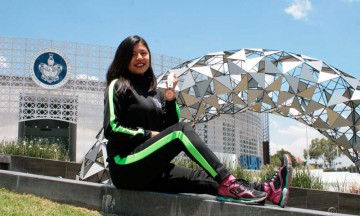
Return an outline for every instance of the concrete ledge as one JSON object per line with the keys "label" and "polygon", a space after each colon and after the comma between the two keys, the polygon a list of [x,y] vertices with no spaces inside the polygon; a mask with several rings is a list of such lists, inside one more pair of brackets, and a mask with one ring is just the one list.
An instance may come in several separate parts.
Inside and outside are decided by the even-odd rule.
{"label": "concrete ledge", "polygon": [[39,158],[30,157],[14,155],[1,155],[0,153],[0,157],[5,156],[10,157],[10,165],[8,170],[27,173],[57,177],[61,177],[71,179],[75,179],[77,174],[81,168],[81,164],[79,163],[63,161],[54,160]]}
{"label": "concrete ledge", "polygon": [[[259,206],[215,201],[215,197],[206,195],[182,194],[168,194],[164,193],[121,190],[117,189],[112,186],[100,184],[46,176],[4,170],[0,170],[0,187],[21,193],[25,193],[32,194],[56,201],[97,210],[107,214],[132,215],[155,215],[159,216],[178,215],[230,215],[248,214],[254,215],[330,215],[331,213],[321,211],[302,209],[290,207],[282,208],[272,205]],[[336,214],[340,216],[345,214]]]}

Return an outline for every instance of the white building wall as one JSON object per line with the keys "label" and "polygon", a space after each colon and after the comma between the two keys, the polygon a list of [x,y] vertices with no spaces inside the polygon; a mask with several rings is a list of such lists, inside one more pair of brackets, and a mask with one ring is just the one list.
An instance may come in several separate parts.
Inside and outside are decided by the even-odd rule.
{"label": "white building wall", "polygon": [[[211,120],[209,122],[197,124],[196,129],[199,135],[209,147],[212,151],[219,153],[230,154],[240,155],[249,155],[262,158],[263,150],[262,146],[263,138],[263,127],[261,114],[248,111],[243,113],[238,113],[234,115],[229,114],[225,114]],[[233,160],[233,156],[229,156],[229,160]],[[223,154],[221,158],[224,158]]]}

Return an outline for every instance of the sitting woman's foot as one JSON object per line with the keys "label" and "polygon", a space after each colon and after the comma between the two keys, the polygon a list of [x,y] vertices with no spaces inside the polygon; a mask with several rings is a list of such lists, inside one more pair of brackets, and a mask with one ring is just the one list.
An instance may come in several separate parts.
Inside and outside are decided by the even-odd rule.
{"label": "sitting woman's foot", "polygon": [[264,192],[253,189],[253,187],[249,187],[247,184],[243,184],[242,182],[237,180],[233,175],[230,175],[222,182],[218,190],[218,194],[216,198],[217,200],[222,201],[227,201],[243,203],[251,204],[260,203],[266,199],[266,193]]}
{"label": "sitting woman's foot", "polygon": [[292,177],[292,162],[290,157],[288,154],[284,154],[283,159],[283,163],[281,167],[277,170],[273,177],[268,180],[264,183],[264,191],[265,191],[267,195],[267,199],[273,203],[282,207],[286,207],[289,197],[289,193]]}

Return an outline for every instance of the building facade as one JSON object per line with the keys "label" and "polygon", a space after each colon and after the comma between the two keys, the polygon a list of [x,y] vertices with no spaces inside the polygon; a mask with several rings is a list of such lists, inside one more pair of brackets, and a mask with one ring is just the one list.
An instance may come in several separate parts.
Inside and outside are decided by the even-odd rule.
{"label": "building facade", "polygon": [[[268,127],[264,123],[264,117],[265,113],[258,113],[247,111],[248,112],[233,114],[223,114],[216,118],[204,123],[200,123],[196,125],[196,130],[200,136],[207,144],[218,156],[220,158],[232,166],[238,163],[245,169],[259,169],[263,163],[263,150],[264,132],[268,131]],[[237,161],[231,161],[235,159]]]}

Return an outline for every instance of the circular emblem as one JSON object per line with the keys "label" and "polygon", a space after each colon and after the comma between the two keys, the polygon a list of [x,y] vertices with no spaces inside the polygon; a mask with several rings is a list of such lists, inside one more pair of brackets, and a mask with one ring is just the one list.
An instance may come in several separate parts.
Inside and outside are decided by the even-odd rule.
{"label": "circular emblem", "polygon": [[52,48],[47,48],[49,49],[44,49],[37,52],[33,57],[30,64],[31,77],[35,83],[44,88],[49,89],[53,89],[58,88],[64,85],[69,79],[71,70],[70,63],[69,59],[61,52],[57,50]]}

